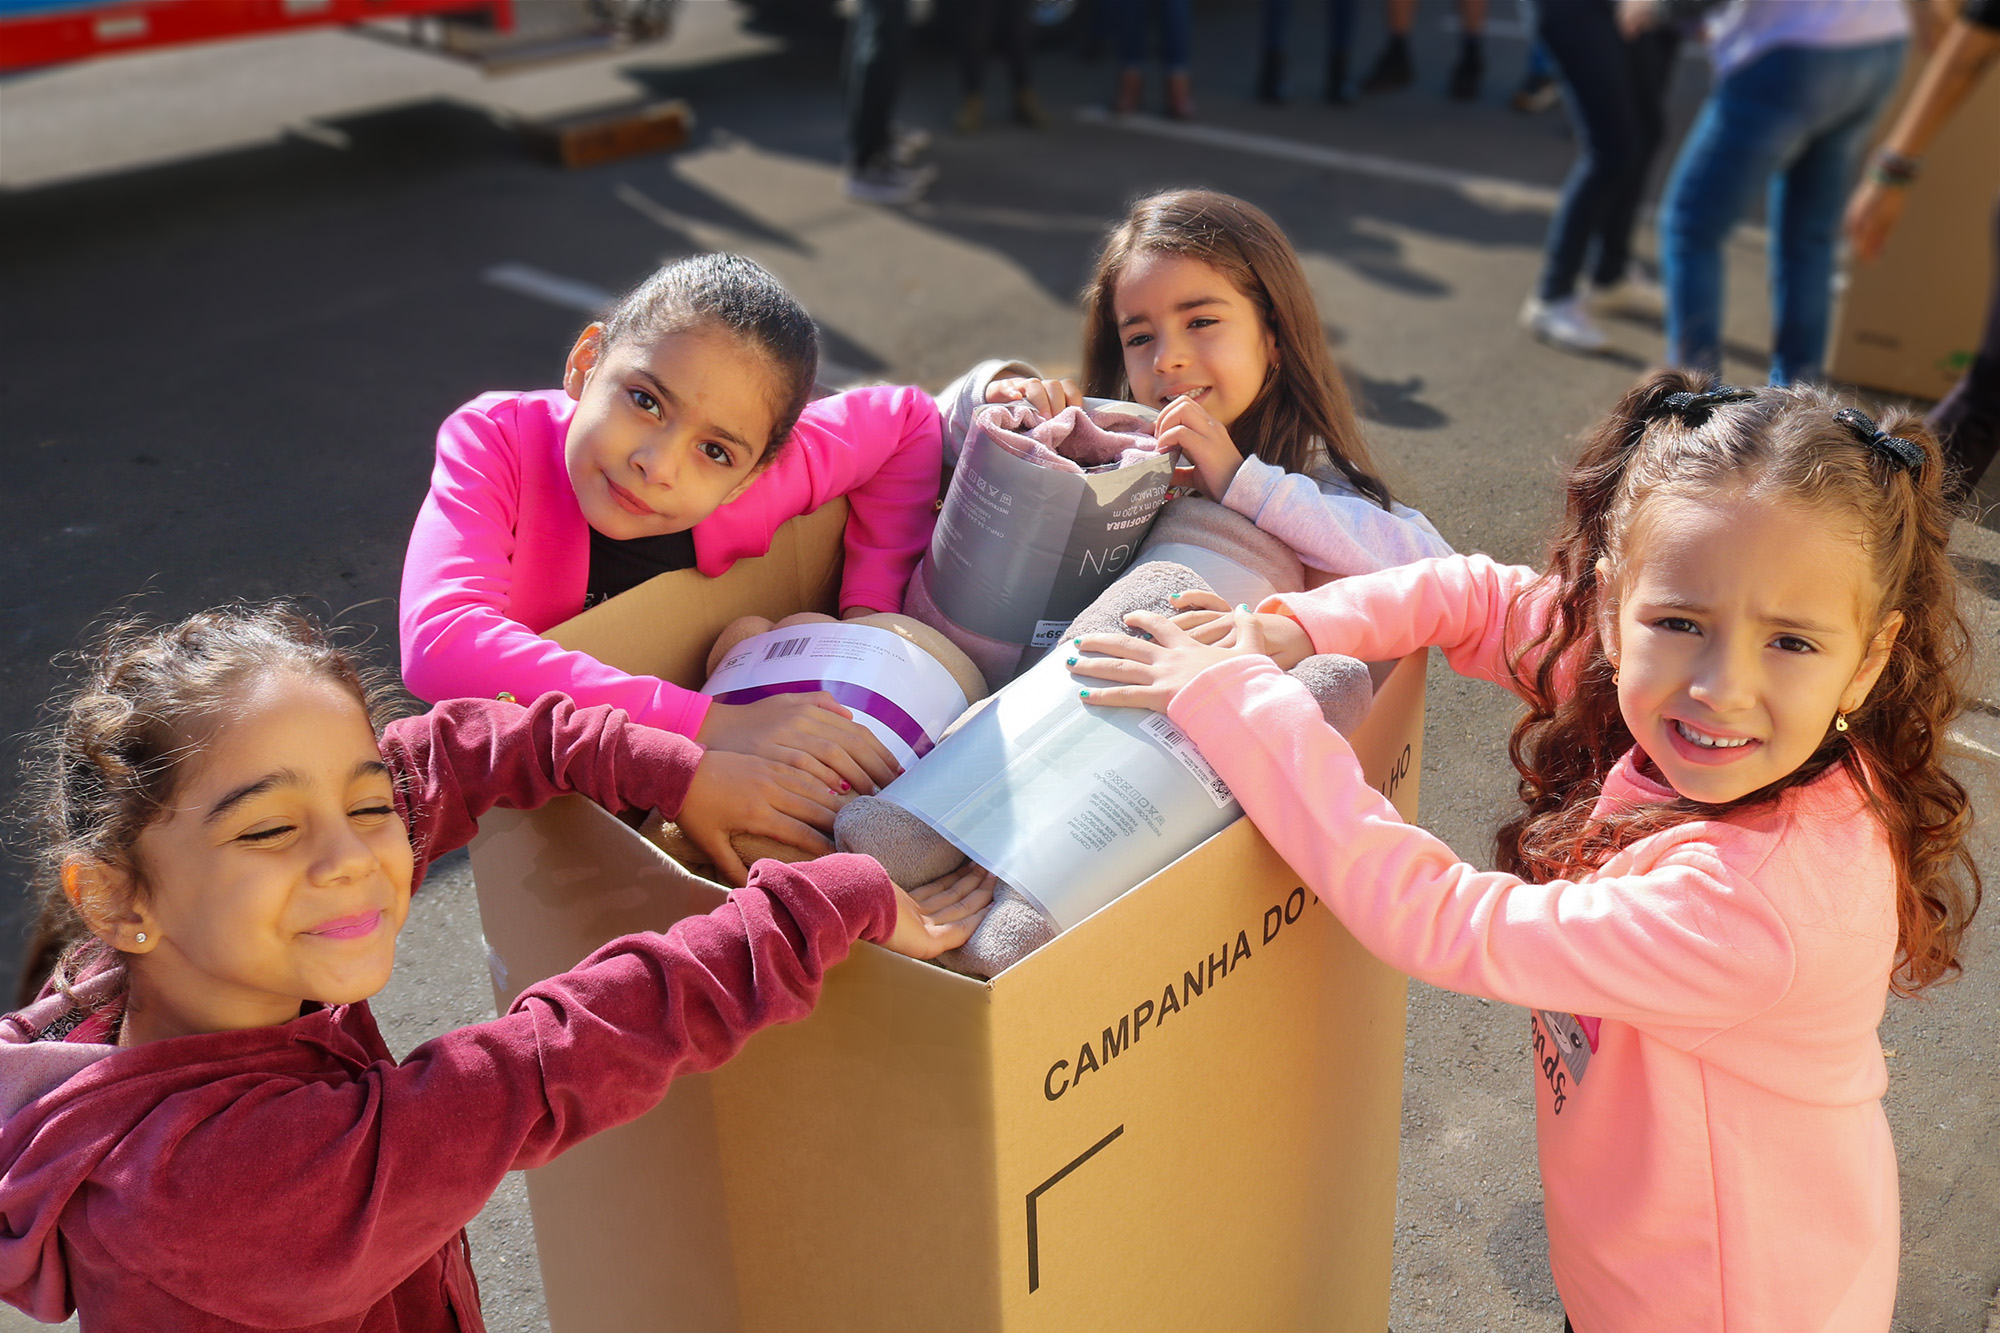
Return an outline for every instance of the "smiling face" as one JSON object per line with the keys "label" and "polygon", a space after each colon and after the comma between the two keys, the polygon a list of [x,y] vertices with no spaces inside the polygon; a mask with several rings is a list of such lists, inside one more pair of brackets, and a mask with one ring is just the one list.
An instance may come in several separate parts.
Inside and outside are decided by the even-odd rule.
{"label": "smiling face", "polygon": [[377,993],[388,980],[410,899],[414,856],[368,719],[359,701],[336,683],[279,670],[262,673],[201,747],[200,758],[165,812],[139,835],[134,853],[145,886],[97,932],[128,954],[132,986],[125,1038],[128,1045],[193,1032],[212,1032],[289,1022],[305,1002],[352,1003]]}
{"label": "smiling face", "polygon": [[1113,320],[1121,343],[1126,374],[1134,401],[1160,409],[1185,393],[1227,428],[1253,404],[1276,360],[1276,341],[1257,305],[1213,266],[1170,253],[1142,252],[1134,255],[1119,275],[1113,291]]}
{"label": "smiling face", "polygon": [[1638,744],[1679,795],[1721,805],[1790,775],[1822,744],[1837,713],[1859,709],[1885,664],[1902,617],[1896,612],[1876,623],[1879,591],[1857,535],[1801,507],[1760,501],[1736,491],[1700,499],[1658,494],[1642,506],[1621,568],[1599,565],[1615,603],[1615,618],[1603,627],[1607,655],[1617,668],[1619,709]]}
{"label": "smiling face", "polygon": [[606,537],[622,540],[686,531],[747,488],[766,453],[776,422],[780,389],[767,359],[729,333],[699,329],[667,334],[645,345],[629,339],[604,350],[594,325],[579,339],[566,368],[564,389],[579,402],[565,444],[566,468],[586,521]]}

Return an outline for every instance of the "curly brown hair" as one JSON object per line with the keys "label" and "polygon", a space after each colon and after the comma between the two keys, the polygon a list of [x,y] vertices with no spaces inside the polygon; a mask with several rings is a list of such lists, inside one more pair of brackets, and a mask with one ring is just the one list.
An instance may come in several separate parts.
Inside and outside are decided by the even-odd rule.
{"label": "curly brown hair", "polygon": [[[64,992],[85,973],[120,964],[120,957],[94,938],[63,887],[65,865],[80,860],[100,861],[146,892],[136,850],[140,834],[170,806],[218,723],[248,683],[270,671],[286,671],[336,684],[357,699],[378,731],[397,695],[387,677],[367,667],[315,619],[288,604],[227,606],[196,613],[171,626],[136,618],[119,619],[98,633],[90,647],[57,665],[74,667],[77,680],[47,706],[52,719],[23,756],[23,789],[37,872],[42,957],[23,979],[23,996],[46,975]],[[106,1003],[122,1002],[122,987]]]}
{"label": "curly brown hair", "polygon": [[1280,350],[1276,366],[1248,408],[1228,429],[1239,450],[1290,472],[1306,473],[1327,462],[1344,474],[1356,489],[1386,509],[1393,499],[1386,484],[1378,477],[1341,374],[1332,359],[1310,287],[1294,250],[1276,223],[1260,209],[1240,199],[1214,191],[1181,189],[1140,198],[1108,237],[1081,297],[1084,307],[1083,388],[1089,395],[1124,399],[1131,394],[1114,307],[1115,288],[1128,263],[1142,254],[1165,253],[1192,259],[1216,269],[1259,309]]}
{"label": "curly brown hair", "polygon": [[[1543,585],[1551,585],[1547,624],[1533,631],[1517,615],[1509,627],[1509,662],[1530,706],[1509,740],[1525,810],[1497,833],[1498,863],[1509,872],[1540,881],[1580,873],[1638,838],[1666,827],[1762,803],[1839,765],[1850,774],[1882,822],[1895,858],[1899,942],[1892,989],[1906,996],[1960,971],[1957,950],[1981,899],[1981,880],[1966,841],[1972,817],[1968,792],[1943,765],[1947,726],[1966,706],[1971,639],[1957,603],[1957,578],[1946,554],[1954,515],[1946,462],[1919,418],[1903,410],[1890,411],[1880,428],[1914,443],[1923,453],[1920,467],[1900,469],[1834,418],[1845,404],[1821,388],[1770,386],[1684,418],[1669,407],[1670,395],[1708,391],[1713,382],[1686,372],[1661,370],[1638,382],[1590,435],[1566,479],[1567,512],[1550,548]],[[1867,702],[1793,774],[1722,806],[1684,800],[1608,821],[1591,818],[1602,780],[1635,741],[1620,712],[1613,671],[1600,639],[1599,559],[1618,565],[1623,540],[1646,501],[1663,494],[1698,495],[1733,486],[1850,521],[1861,531],[1880,598],[1876,622],[1899,610],[1904,618],[1886,665]]]}

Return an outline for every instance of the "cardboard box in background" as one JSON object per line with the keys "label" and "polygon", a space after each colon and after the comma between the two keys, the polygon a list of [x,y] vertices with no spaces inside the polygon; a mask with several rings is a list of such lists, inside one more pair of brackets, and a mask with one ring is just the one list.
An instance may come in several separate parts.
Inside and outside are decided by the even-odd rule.
{"label": "cardboard box in background", "polygon": [[[2000,199],[2000,78],[1988,77],[1938,135],[1913,186],[1902,218],[1876,261],[1848,264],[1827,371],[1834,380],[1933,401],[1948,392],[1971,364],[1993,282],[1994,210]],[[1885,134],[1905,99],[1900,96],[1879,125]],[[1912,70],[1920,68],[1923,56],[1912,48]],[[1913,74],[1906,72],[1904,98],[1914,83]]]}
{"label": "cardboard box in background", "polygon": [[[863,945],[828,977],[820,1005],[806,1021],[760,1033],[722,1070],[677,1081],[659,1109],[527,1174],[551,1323],[556,1330],[910,1330],[1307,1329],[1379,1333],[1387,1324],[1404,1042],[1405,979],[1365,954],[1245,819],[1239,822],[988,983]],[[492,812],[471,854],[499,1004],[623,932],[658,928],[720,902],[724,890],[689,874],[625,824],[577,797],[531,812]],[[734,617],[831,606],[844,505],[788,524],[770,555],[711,581],[689,572],[665,575],[552,631],[550,636],[624,667],[696,683],[712,635]],[[1370,778],[1413,818],[1421,753],[1424,659],[1417,654],[1391,673],[1355,743]]]}

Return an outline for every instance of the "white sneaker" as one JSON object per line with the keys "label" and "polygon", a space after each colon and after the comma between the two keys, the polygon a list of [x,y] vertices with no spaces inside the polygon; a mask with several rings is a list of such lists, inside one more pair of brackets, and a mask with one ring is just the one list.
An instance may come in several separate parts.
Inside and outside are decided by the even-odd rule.
{"label": "white sneaker", "polygon": [[1617,283],[1604,287],[1592,286],[1589,293],[1589,308],[1600,313],[1663,316],[1666,305],[1666,295],[1661,284],[1636,267],[1629,268]]}
{"label": "white sneaker", "polygon": [[920,127],[909,127],[898,125],[892,128],[889,154],[896,165],[907,168],[919,166],[933,144],[933,136],[929,131]]}
{"label": "white sneaker", "polygon": [[849,198],[878,204],[901,205],[915,203],[938,174],[938,168],[931,164],[907,166],[885,158],[851,169],[843,176],[843,190]]}
{"label": "white sneaker", "polygon": [[1584,353],[1601,351],[1608,343],[1607,335],[1590,319],[1581,296],[1573,295],[1560,301],[1546,302],[1532,294],[1523,305],[1519,319],[1521,325],[1542,341],[1563,350]]}

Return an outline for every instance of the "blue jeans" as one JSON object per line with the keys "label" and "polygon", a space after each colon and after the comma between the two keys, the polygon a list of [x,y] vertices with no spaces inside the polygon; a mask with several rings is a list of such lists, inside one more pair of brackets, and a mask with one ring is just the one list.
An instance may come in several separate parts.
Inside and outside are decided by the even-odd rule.
{"label": "blue jeans", "polygon": [[1162,62],[1169,72],[1185,72],[1189,69],[1192,19],[1192,0],[1106,0],[1106,9],[1110,10],[1118,62],[1127,69],[1138,68],[1144,63],[1147,25],[1146,15],[1149,10],[1158,12],[1162,41]]}
{"label": "blue jeans", "polygon": [[[1291,0],[1264,0],[1261,23],[1261,43],[1264,54],[1282,53],[1286,47],[1292,7]],[[1329,53],[1351,49],[1355,0],[1327,0],[1327,33]]]}
{"label": "blue jeans", "polygon": [[1827,341],[1834,253],[1842,212],[1870,131],[1897,82],[1906,43],[1899,41],[1838,48],[1775,47],[1727,75],[1712,89],[1680,152],[1662,205],[1660,226],[1667,297],[1667,356],[1673,365],[1714,373],[1720,372],[1724,241],[1760,187],[1766,187],[1774,332],[1770,382],[1781,385],[1820,378]]}
{"label": "blue jeans", "polygon": [[1534,33],[1557,67],[1580,149],[1546,240],[1544,264],[1537,295],[1549,303],[1570,298],[1588,261],[1597,287],[1613,286],[1624,278],[1629,262],[1631,237],[1649,168],[1664,136],[1664,101],[1680,39],[1673,27],[1656,27],[1628,41],[1618,31],[1612,0],[1534,0]]}

